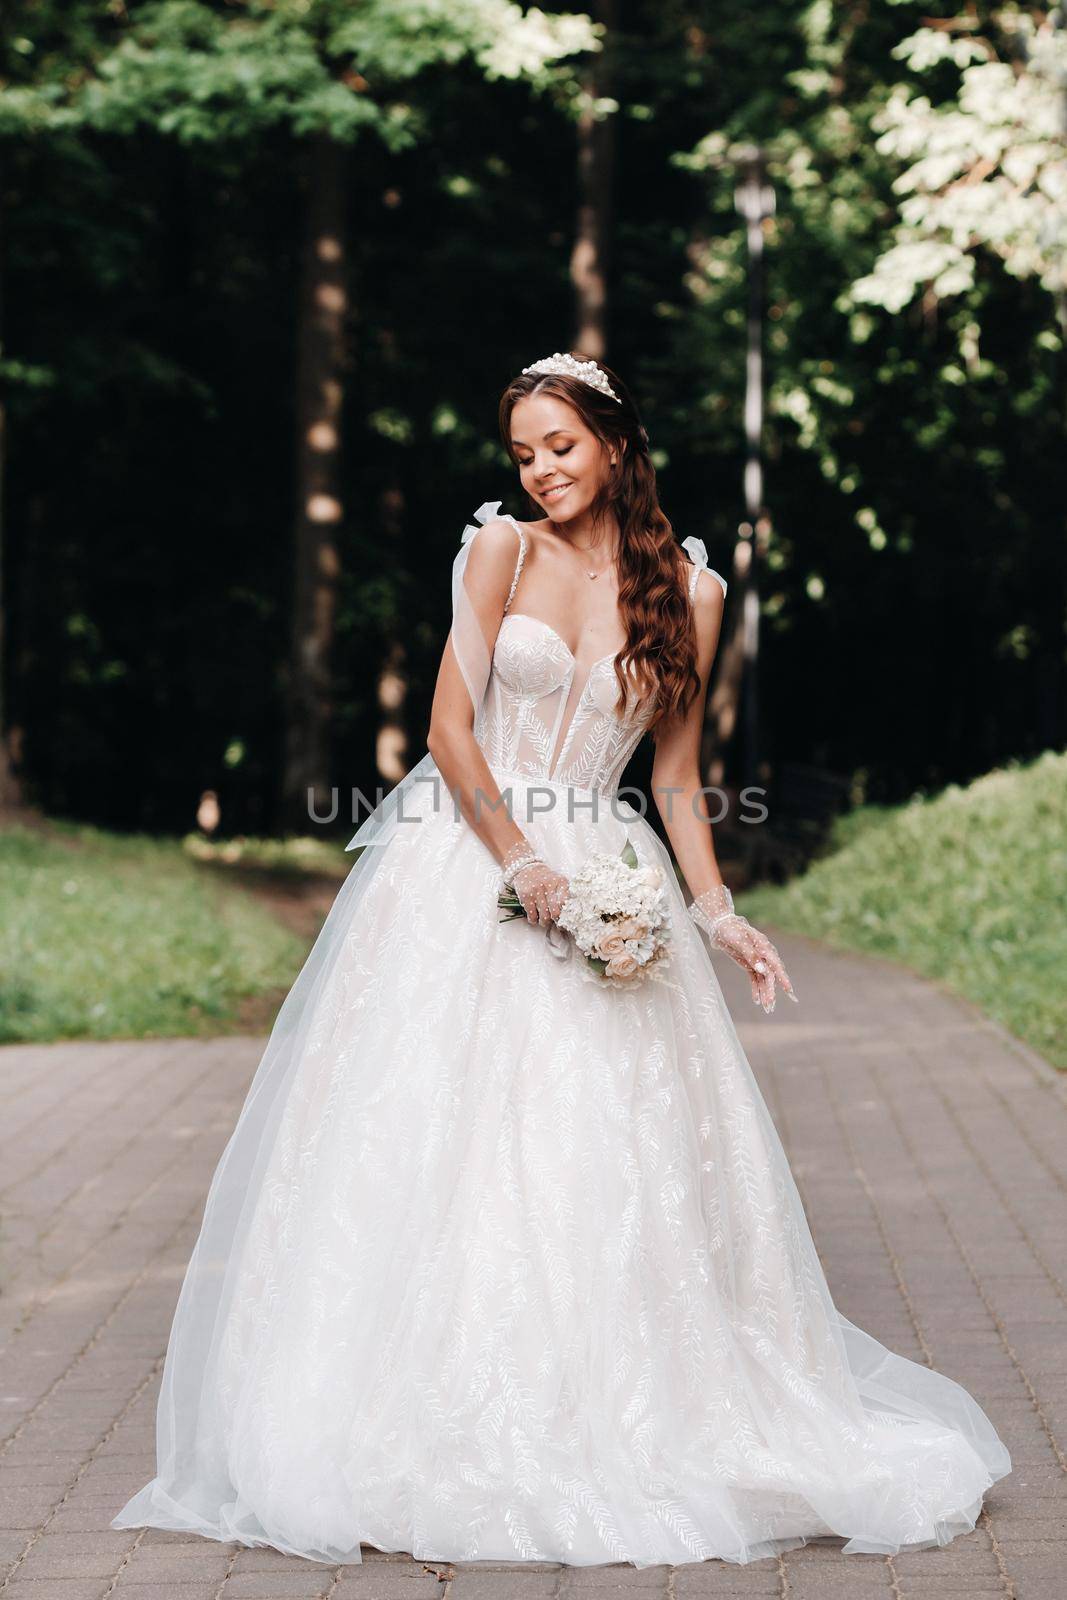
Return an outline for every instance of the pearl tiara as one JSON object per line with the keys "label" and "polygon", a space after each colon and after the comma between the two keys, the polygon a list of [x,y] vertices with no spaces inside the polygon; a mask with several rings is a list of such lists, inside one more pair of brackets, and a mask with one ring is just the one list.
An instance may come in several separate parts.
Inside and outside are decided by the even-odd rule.
{"label": "pearl tiara", "polygon": [[622,402],[595,361],[578,361],[568,353],[555,352],[552,356],[544,358],[522,369],[524,374],[554,374],[572,376],[592,386],[621,404]]}

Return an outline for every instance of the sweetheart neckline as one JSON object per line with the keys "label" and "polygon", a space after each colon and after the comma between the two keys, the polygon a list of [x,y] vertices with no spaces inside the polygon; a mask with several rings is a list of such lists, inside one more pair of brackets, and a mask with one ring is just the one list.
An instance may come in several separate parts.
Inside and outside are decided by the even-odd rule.
{"label": "sweetheart neckline", "polygon": [[[503,620],[505,621],[516,618],[521,618],[532,622],[545,629],[554,636],[567,652],[573,666],[577,666],[578,659],[562,637],[553,627],[542,619],[534,617],[527,613],[509,612]],[[624,652],[621,650],[616,652],[610,652],[592,663],[588,670],[588,676],[600,665],[607,660],[613,662]]]}
{"label": "sweetheart neckline", "polygon": [[[555,781],[563,758],[568,751],[580,708],[590,692],[593,675],[602,664],[616,662],[623,652],[619,651],[607,654],[591,664],[587,672],[577,701],[573,709],[562,739],[551,758],[548,781]],[[519,618],[529,621],[542,628],[558,641],[569,657],[571,682],[578,663],[577,658],[560,634],[548,623],[527,613],[509,612],[502,618],[501,626],[511,618]],[[560,707],[560,717],[569,701],[570,690]]]}

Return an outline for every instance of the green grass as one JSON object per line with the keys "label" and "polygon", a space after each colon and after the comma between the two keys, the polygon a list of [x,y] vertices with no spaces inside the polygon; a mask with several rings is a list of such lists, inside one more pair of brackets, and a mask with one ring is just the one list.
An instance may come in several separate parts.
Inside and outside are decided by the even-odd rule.
{"label": "green grass", "polygon": [[[202,864],[195,855],[212,855],[189,842],[109,833],[98,829],[49,821],[44,827],[11,826],[0,833],[0,1041],[42,1041],[68,1037],[107,1038],[217,1033],[231,1030],[251,997],[280,994],[293,982],[306,954],[306,945],[253,896],[231,883],[218,863]],[[273,866],[296,871],[300,863],[279,863],[275,848]],[[271,850],[259,861],[271,863]]]}
{"label": "green grass", "polygon": [[192,859],[224,867],[240,869],[247,873],[268,873],[276,883],[297,882],[312,873],[335,878],[340,886],[356,857],[345,853],[337,842],[299,836],[279,839],[243,837],[213,841],[198,833],[188,835],[181,846]]}
{"label": "green grass", "polygon": [[[232,1028],[250,1002],[281,1000],[305,959],[307,944],[232,878],[282,886],[309,874],[341,880],[352,862],[338,847],[318,842],[164,840],[51,822],[44,828],[13,826],[0,833],[0,1041],[130,1037],[220,1033]],[[864,807],[839,820],[827,854],[786,887],[754,889],[737,900],[750,919],[896,960],[967,996],[1055,1065],[1067,1067],[1067,754],[1048,753],[1026,766],[1014,766],[900,807]]]}
{"label": "green grass", "polygon": [[956,786],[898,807],[864,807],[839,820],[828,854],[782,888],[762,887],[738,898],[738,906],[751,920],[896,960],[964,995],[1059,1068],[1067,1069],[1067,754],[1048,752],[1033,762],[997,770],[963,788]]}

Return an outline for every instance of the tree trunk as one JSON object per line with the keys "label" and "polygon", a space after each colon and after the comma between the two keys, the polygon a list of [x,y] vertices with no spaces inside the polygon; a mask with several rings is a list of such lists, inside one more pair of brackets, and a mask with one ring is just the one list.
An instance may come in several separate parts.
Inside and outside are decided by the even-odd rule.
{"label": "tree trunk", "polygon": [[[23,806],[22,788],[16,773],[11,746],[19,742],[19,730],[11,727],[7,691],[7,664],[9,659],[7,576],[4,546],[4,489],[6,485],[7,416],[3,393],[0,391],[0,811],[6,812]],[[2,289],[4,280],[5,252],[3,248],[3,231],[4,215],[0,210],[0,329],[2,329],[3,313]],[[2,185],[0,181],[0,207],[3,203]]]}
{"label": "tree trunk", "polygon": [[[580,113],[577,130],[578,205],[570,271],[575,293],[575,348],[594,359],[604,359],[607,349],[609,251],[612,227],[612,198],[616,140],[615,113],[597,116],[590,103]],[[614,95],[614,37],[617,24],[618,0],[596,0],[590,9],[596,20],[606,25],[602,49],[593,57],[583,88],[590,101]]]}
{"label": "tree trunk", "polygon": [[346,293],[345,202],[346,149],[321,135],[308,141],[306,167],[307,186],[297,328],[297,500],[294,531],[295,560],[291,650],[287,684],[285,769],[283,783],[284,820],[291,829],[307,832],[314,816],[331,816],[329,769],[333,697],[330,665],[340,569],[338,539],[343,516],[340,431],[344,392]]}
{"label": "tree trunk", "polygon": [[[402,627],[397,626],[387,639],[376,687],[378,722],[375,751],[377,775],[385,786],[396,785],[411,768],[409,725],[409,682],[407,652]],[[403,536],[406,510],[403,489],[394,481],[381,496],[381,523],[388,553],[392,580],[400,585],[404,577],[405,546]]]}
{"label": "tree trunk", "polygon": [[3,517],[3,492],[6,460],[7,426],[6,408],[0,397],[0,816],[24,807],[23,789],[16,772],[14,750],[22,740],[20,730],[11,724],[7,690],[9,646],[7,625],[8,613],[7,577],[2,548],[4,528]]}

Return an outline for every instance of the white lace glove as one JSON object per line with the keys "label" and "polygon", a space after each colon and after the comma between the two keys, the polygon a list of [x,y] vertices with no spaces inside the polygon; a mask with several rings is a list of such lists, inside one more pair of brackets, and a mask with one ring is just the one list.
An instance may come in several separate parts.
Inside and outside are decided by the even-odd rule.
{"label": "white lace glove", "polygon": [[749,974],[754,1003],[761,1005],[767,1014],[774,1009],[776,980],[793,1003],[799,1003],[776,948],[767,937],[734,911],[732,895],[724,884],[697,895],[688,909],[692,920],[706,932],[712,945],[723,950]]}
{"label": "white lace glove", "polygon": [[569,880],[542,861],[526,840],[509,848],[502,862],[504,888],[512,887],[531,925],[547,925],[556,921],[569,892]]}

